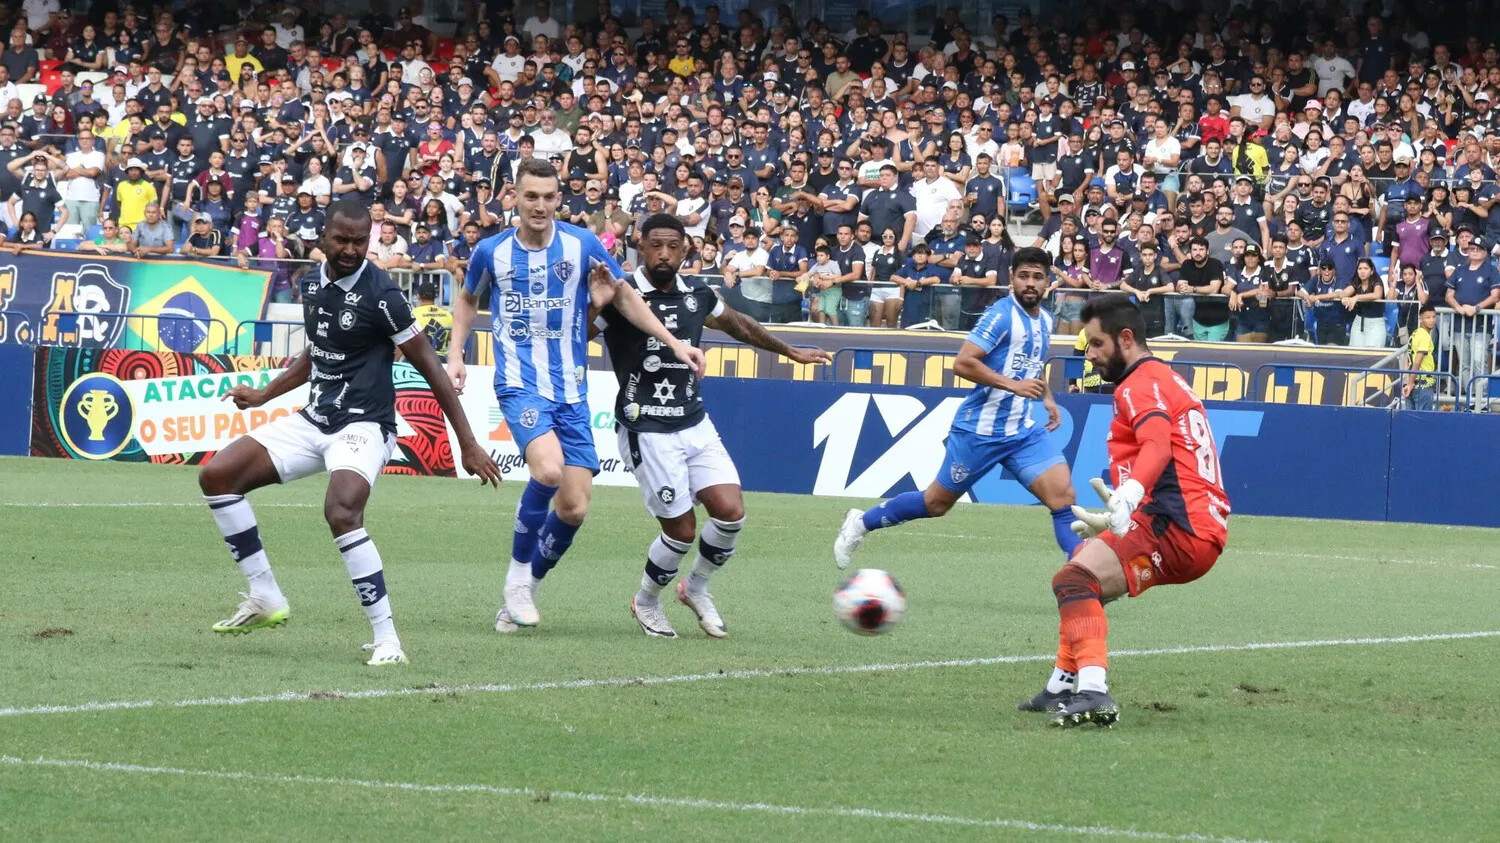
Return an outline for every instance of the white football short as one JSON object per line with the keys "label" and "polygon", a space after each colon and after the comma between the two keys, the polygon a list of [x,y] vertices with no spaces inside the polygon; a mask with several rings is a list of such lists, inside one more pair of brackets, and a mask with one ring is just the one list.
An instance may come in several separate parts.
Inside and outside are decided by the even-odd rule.
{"label": "white football short", "polygon": [[711,420],[706,416],[699,423],[682,431],[670,432],[632,432],[622,426],[617,429],[620,453],[626,457],[641,492],[647,511],[656,518],[675,518],[692,510],[699,490],[719,485],[740,485],[739,475]]}
{"label": "white football short", "polygon": [[299,413],[294,413],[248,432],[249,436],[262,445],[270,456],[283,484],[324,471],[350,470],[357,473],[366,479],[372,487],[394,451],[397,438],[385,434],[375,422],[354,422],[332,434],[325,433]]}
{"label": "white football short", "polygon": [[893,285],[889,286],[877,285],[872,288],[869,300],[871,304],[877,304],[892,300],[901,300],[903,292],[901,288]]}

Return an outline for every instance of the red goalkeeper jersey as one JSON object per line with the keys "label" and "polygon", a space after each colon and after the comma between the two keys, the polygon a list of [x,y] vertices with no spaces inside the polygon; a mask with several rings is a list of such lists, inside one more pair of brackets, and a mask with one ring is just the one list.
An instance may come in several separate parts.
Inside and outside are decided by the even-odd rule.
{"label": "red goalkeeper jersey", "polygon": [[1223,486],[1218,454],[1203,404],[1185,381],[1160,359],[1147,357],[1134,364],[1118,382],[1114,395],[1114,416],[1109,433],[1108,447],[1110,476],[1116,487],[1132,477],[1132,466],[1144,445],[1137,433],[1143,422],[1155,416],[1164,417],[1170,426],[1170,459],[1156,482],[1147,487],[1140,511],[1152,516],[1153,530],[1159,537],[1172,523],[1194,536],[1223,546],[1227,538],[1227,521],[1231,507]]}

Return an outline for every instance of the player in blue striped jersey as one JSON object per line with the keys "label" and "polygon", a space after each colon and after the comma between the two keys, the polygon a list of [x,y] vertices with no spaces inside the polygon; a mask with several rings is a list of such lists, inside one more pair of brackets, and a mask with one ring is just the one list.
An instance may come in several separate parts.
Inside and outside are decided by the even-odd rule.
{"label": "player in blue striped jersey", "polygon": [[663,326],[632,285],[622,283],[625,274],[589,230],[554,220],[561,197],[557,171],[545,160],[527,159],[517,168],[517,226],[478,243],[472,252],[464,285],[454,309],[448,372],[460,393],[467,375],[462,354],[482,299],[488,303],[492,316],[496,395],[500,408],[532,475],[516,509],[511,559],[495,629],[507,632],[540,622],[534,599],[535,588],[566,551],[587,513],[593,477],[599,470],[587,400],[587,316],[590,307],[612,304],[621,315],[703,376],[703,352],[679,340]]}
{"label": "player in blue striped jersey", "polygon": [[[1081,540],[1072,532],[1074,495],[1069,469],[1048,433],[1059,425],[1060,413],[1042,377],[1055,318],[1040,307],[1048,285],[1051,257],[1039,248],[1018,249],[1012,261],[1011,295],[989,306],[963,344],[953,367],[954,373],[977,384],[958,409],[948,435],[944,460],[935,480],[925,490],[902,493],[866,511],[849,510],[834,546],[835,562],[843,569],[870,531],[922,518],[943,516],[981,478],[997,465],[1005,467],[1050,510],[1058,544],[1068,558]],[[1033,405],[1040,400],[1048,419],[1041,425],[1033,416]]]}

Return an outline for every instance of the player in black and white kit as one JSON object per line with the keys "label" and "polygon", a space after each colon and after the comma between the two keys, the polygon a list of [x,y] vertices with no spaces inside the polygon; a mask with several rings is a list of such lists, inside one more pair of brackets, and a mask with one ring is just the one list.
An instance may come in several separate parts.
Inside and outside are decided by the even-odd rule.
{"label": "player in black and white kit", "polygon": [[[595,329],[602,332],[619,385],[615,416],[621,454],[629,462],[649,513],[660,521],[662,532],[649,549],[640,588],[631,603],[632,613],[648,636],[676,637],[658,600],[663,589],[671,583],[697,535],[694,503],[702,503],[710,519],[699,538],[698,556],[689,577],[677,584],[677,596],[696,614],[700,626],[710,637],[725,638],[726,627],[707,590],[708,579],[730,559],[745,518],[739,475],[703,405],[699,380],[692,369],[608,305],[596,316]],[[677,275],[691,245],[682,223],[672,215],[658,214],[645,221],[638,236],[641,267],[624,283],[634,284],[654,313],[673,335],[696,348],[706,327],[717,329],[747,344],[777,353],[801,364],[832,362],[827,351],[791,348],[753,320],[729,308],[712,288],[701,280]]]}
{"label": "player in black and white kit", "polygon": [[330,476],[323,512],[374,632],[369,666],[407,662],[393,624],[380,555],[363,527],[364,510],[372,487],[396,446],[396,417],[392,367],[396,348],[423,375],[459,438],[462,465],[484,483],[500,484],[500,471],[472,435],[452,385],[427,338],[420,333],[406,297],[383,270],[366,260],[372,219],[366,206],[346,199],[330,206],[322,246],[327,262],[302,282],[305,330],[311,345],[263,390],[240,385],[224,396],[242,410],[263,404],[303,384],[311,383],[308,404],[298,412],[251,431],[214,456],[199,472],[200,487],[233,558],[249,582],[249,592],[231,617],[212,626],[215,633],[239,633],[286,624],[290,609],[276,582],[259,536],[256,519],[244,494],[267,485],[289,482],[325,470]]}

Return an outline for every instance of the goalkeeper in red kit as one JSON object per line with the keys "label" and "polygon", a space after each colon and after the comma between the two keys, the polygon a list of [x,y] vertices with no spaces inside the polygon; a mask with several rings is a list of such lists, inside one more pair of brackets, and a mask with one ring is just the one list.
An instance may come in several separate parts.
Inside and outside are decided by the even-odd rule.
{"label": "goalkeeper in red kit", "polygon": [[1109,473],[1114,489],[1095,479],[1095,488],[1106,501],[1106,511],[1092,512],[1075,506],[1074,532],[1087,539],[1051,581],[1060,616],[1060,641],[1053,673],[1042,692],[1019,708],[1052,713],[1054,726],[1073,726],[1088,723],[1111,727],[1120,711],[1108,693],[1105,603],[1124,595],[1135,597],[1154,585],[1188,583],[1208,573],[1225,547],[1230,504],[1223,485],[1215,443],[1202,402],[1168,365],[1152,355],[1145,341],[1146,326],[1139,308],[1124,294],[1115,294],[1089,300],[1081,314],[1087,343],[1086,356],[1097,372],[1114,384],[1114,415],[1108,438]]}

